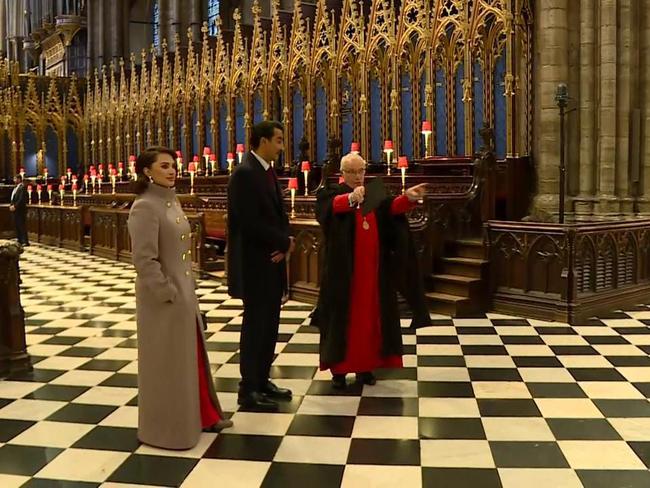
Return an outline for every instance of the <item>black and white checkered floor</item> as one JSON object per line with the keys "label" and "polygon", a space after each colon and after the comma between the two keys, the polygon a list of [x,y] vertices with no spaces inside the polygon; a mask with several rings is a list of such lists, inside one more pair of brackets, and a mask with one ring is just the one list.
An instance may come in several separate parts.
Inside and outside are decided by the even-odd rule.
{"label": "black and white checkered floor", "polygon": [[455,320],[437,315],[434,326],[414,332],[405,328],[405,368],[378,373],[378,385],[336,393],[330,388],[329,374],[318,371],[318,333],[306,324],[311,307],[290,301],[283,310],[273,375],[277,384],[294,390],[294,400],[276,414],[239,412],[236,406],[241,302],[230,299],[218,279],[201,279],[198,294],[209,319],[208,338],[210,361],[222,403],[236,426],[220,434],[204,434],[198,446],[188,452],[167,452],[140,445],[136,438],[137,408],[137,343],[131,266],[68,251],[32,245],[22,259],[23,303],[27,316],[27,339],[35,371],[0,381],[0,487],[115,487],[136,486],[231,487],[363,487],[520,488],[532,486],[554,488],[650,488],[650,307],[642,306],[575,326],[487,314],[484,318]]}

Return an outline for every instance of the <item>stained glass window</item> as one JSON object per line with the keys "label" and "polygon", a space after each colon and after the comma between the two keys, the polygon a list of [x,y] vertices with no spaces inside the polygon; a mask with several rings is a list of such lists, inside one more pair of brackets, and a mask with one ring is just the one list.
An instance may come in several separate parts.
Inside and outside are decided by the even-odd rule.
{"label": "stained glass window", "polygon": [[208,15],[209,35],[214,36],[217,34],[217,28],[215,22],[216,19],[219,14],[219,0],[208,0]]}
{"label": "stained glass window", "polygon": [[153,44],[158,48],[160,45],[160,10],[159,3],[157,0],[153,2],[153,10],[152,14],[153,26]]}

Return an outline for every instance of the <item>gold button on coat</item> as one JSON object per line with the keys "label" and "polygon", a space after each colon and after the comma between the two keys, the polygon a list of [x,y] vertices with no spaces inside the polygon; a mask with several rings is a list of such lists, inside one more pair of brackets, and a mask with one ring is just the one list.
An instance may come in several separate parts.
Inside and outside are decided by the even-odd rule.
{"label": "gold button on coat", "polygon": [[186,253],[183,253],[182,256],[182,260],[185,261],[187,256]]}
{"label": "gold button on coat", "polygon": [[176,223],[179,224],[180,224],[180,217],[177,217],[176,219]]}
{"label": "gold button on coat", "polygon": [[166,202],[167,209],[168,208],[172,207],[171,206],[171,202],[167,201],[169,202]]}
{"label": "gold button on coat", "polygon": [[181,238],[182,242],[183,241],[185,240],[187,236],[184,234],[182,234],[180,238]]}
{"label": "gold button on coat", "polygon": [[190,274],[190,273],[187,269],[185,272],[186,277],[187,276],[191,275]]}

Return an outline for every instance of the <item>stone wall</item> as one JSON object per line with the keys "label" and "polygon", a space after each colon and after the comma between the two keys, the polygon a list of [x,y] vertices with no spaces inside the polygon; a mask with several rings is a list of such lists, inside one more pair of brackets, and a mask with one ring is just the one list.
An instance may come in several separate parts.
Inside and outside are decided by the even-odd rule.
{"label": "stone wall", "polygon": [[558,83],[567,83],[571,99],[567,119],[567,212],[575,211],[577,218],[607,217],[635,213],[650,214],[650,74],[650,0],[538,0],[535,4],[535,74],[534,155],[538,179],[538,192],[534,204],[537,209],[556,212],[559,190],[559,111],[553,97]]}

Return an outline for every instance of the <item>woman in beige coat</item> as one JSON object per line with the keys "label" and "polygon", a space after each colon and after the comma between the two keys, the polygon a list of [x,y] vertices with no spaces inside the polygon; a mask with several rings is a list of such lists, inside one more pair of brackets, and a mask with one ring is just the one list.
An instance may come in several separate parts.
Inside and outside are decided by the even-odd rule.
{"label": "woman in beige coat", "polygon": [[136,161],[137,180],[133,190],[138,195],[130,211],[128,225],[132,246],[132,255],[137,275],[135,286],[138,340],[138,359],[139,415],[138,436],[141,442],[166,449],[189,449],[197,444],[202,430],[218,431],[233,424],[224,415],[216,395],[207,357],[201,317],[191,269],[190,226],[177,198],[174,188],[176,173],[174,165],[175,153],[168,148],[154,147],[145,150]]}

